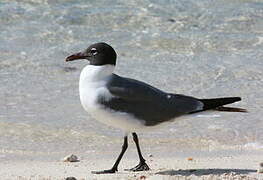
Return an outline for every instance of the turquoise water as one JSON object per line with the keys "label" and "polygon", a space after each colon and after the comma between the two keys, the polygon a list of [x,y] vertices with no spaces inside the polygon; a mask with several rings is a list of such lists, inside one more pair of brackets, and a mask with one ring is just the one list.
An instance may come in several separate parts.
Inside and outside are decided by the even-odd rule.
{"label": "turquoise water", "polygon": [[262,148],[263,140],[262,130],[263,124],[263,94],[263,2],[259,1],[233,0],[221,1],[207,0],[200,1],[190,0],[140,1],[134,0],[128,1],[40,0],[18,0],[14,1],[0,0],[0,108],[0,140],[1,152],[11,155],[24,154],[42,154],[54,152],[91,151],[103,144],[107,149],[108,145],[119,147],[121,140],[122,132],[118,130],[102,125],[92,119],[81,107],[78,95],[78,79],[81,69],[85,66],[85,62],[64,63],[65,57],[86,47],[95,42],[105,41],[113,46],[118,54],[118,63],[116,72],[121,75],[142,80],[166,91],[194,96],[202,98],[232,96],[241,96],[243,101],[234,105],[248,109],[250,113],[211,113],[207,116],[200,116],[172,124],[158,131],[140,135],[144,137],[144,143],[151,147],[159,143],[166,145],[171,144],[178,149],[191,148],[195,149],[240,148]]}

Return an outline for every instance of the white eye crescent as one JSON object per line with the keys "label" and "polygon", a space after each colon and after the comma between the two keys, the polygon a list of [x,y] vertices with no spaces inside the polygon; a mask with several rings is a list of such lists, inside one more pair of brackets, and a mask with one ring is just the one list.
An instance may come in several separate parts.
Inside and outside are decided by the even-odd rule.
{"label": "white eye crescent", "polygon": [[96,55],[98,53],[96,48],[93,48],[89,51],[94,55]]}

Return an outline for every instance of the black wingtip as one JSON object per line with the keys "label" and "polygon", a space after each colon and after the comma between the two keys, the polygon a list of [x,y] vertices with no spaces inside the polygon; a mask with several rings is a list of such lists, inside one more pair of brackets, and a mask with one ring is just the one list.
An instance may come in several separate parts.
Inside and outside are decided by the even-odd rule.
{"label": "black wingtip", "polygon": [[240,98],[242,97],[227,97],[223,98],[218,98],[220,99],[224,99],[231,102],[232,100],[233,102],[231,103],[243,100]]}
{"label": "black wingtip", "polygon": [[237,101],[241,101],[243,99],[240,97],[236,97]]}
{"label": "black wingtip", "polygon": [[224,105],[233,103],[239,101],[241,101],[241,97],[225,97],[223,98],[207,99],[199,99],[204,105],[203,110],[213,109]]}
{"label": "black wingtip", "polygon": [[248,113],[247,109],[233,107],[229,107],[221,106],[214,109],[214,110],[218,111],[231,112],[239,112]]}

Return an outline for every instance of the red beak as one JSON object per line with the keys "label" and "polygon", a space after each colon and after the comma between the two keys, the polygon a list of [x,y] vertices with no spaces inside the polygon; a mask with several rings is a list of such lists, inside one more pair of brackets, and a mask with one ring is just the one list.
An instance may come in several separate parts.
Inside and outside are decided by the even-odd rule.
{"label": "red beak", "polygon": [[85,59],[87,57],[83,52],[79,52],[77,53],[76,53],[67,57],[65,60],[66,62],[71,61],[77,60],[80,59]]}

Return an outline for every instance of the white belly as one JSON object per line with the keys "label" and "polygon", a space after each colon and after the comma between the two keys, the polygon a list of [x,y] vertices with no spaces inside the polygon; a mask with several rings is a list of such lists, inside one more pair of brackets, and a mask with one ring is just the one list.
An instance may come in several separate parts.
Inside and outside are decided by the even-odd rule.
{"label": "white belly", "polygon": [[142,121],[138,120],[132,116],[124,112],[117,112],[104,107],[103,105],[98,104],[98,103],[97,99],[99,94],[104,94],[109,96],[109,92],[107,92],[106,88],[102,88],[93,89],[89,89],[89,93],[88,94],[87,89],[80,89],[80,97],[81,103],[84,109],[95,119],[107,125],[117,128],[121,129],[127,132],[134,132],[144,128],[144,121]]}

